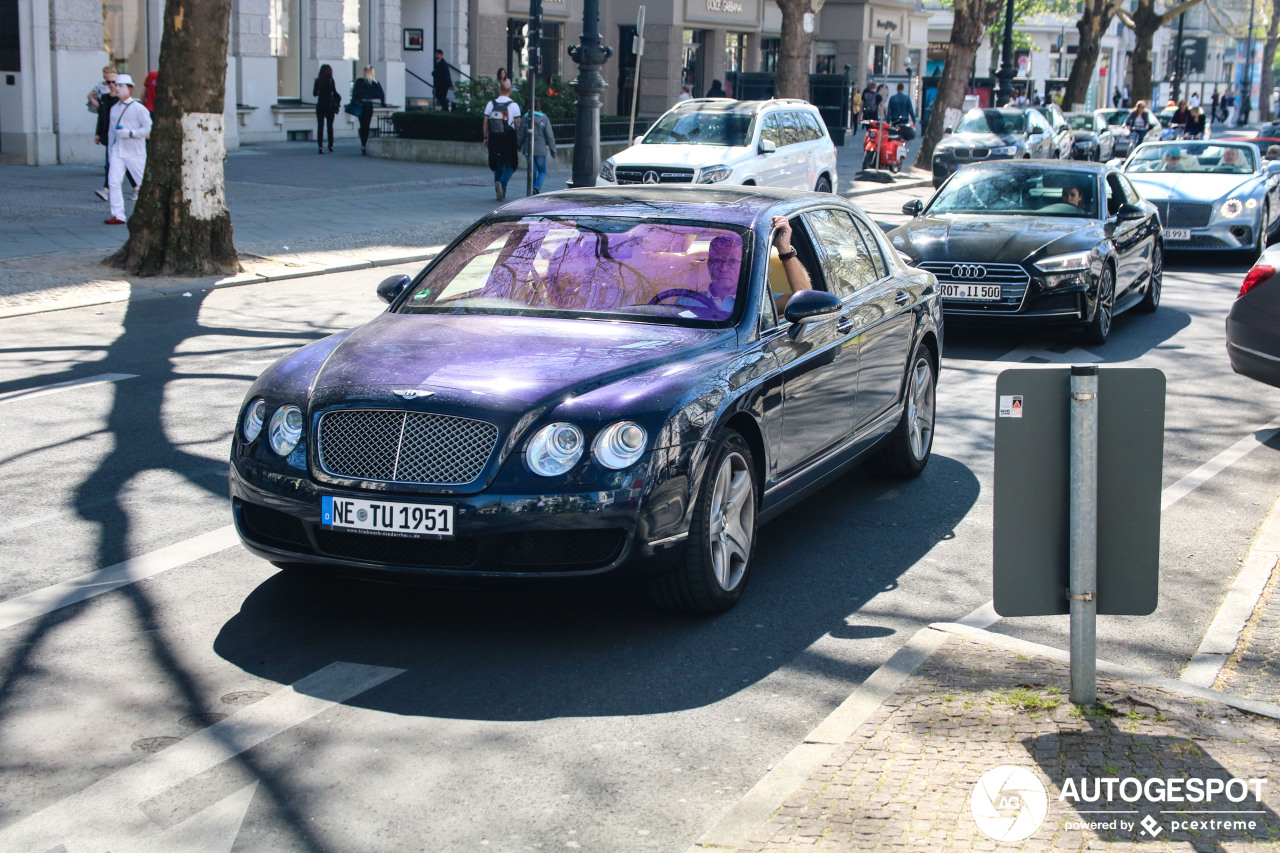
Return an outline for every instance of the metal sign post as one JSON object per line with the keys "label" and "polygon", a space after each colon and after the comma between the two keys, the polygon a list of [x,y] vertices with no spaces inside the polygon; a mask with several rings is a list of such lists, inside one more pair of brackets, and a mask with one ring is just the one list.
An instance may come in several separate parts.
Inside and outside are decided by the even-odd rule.
{"label": "metal sign post", "polygon": [[536,133],[537,79],[541,56],[541,42],[543,22],[542,0],[530,0],[530,17],[527,34],[527,40],[530,92],[526,132],[530,145],[527,160],[527,197],[534,194],[535,153],[538,142]]}
{"label": "metal sign post", "polygon": [[640,4],[637,17],[636,32],[634,40],[633,49],[635,60],[633,72],[632,88],[633,90],[627,144],[633,144],[634,138],[634,129],[639,87],[641,61],[644,49],[644,32],[645,6]]}
{"label": "metal sign post", "polygon": [[1070,440],[1069,579],[1068,596],[1070,608],[1070,700],[1077,704],[1093,704],[1096,699],[1096,602],[1098,506],[1097,498],[1098,432],[1098,369],[1096,365],[1071,367]]}

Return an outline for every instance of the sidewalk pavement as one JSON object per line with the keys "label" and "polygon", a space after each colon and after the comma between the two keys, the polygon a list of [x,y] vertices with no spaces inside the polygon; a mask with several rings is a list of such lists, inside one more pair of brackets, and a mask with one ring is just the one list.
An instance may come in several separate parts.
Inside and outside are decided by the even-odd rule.
{"label": "sidewalk pavement", "polygon": [[[1256,540],[1237,581],[1182,680],[1167,679],[1099,661],[1097,705],[1084,709],[1069,703],[1069,657],[1066,652],[967,626],[938,623],[922,630],[877,671],[721,819],[688,852],[783,853],[899,849],[928,851],[1113,849],[1229,851],[1280,850],[1280,574],[1280,502]],[[1157,788],[1137,790],[1149,780],[1223,780],[1225,790],[1211,802],[1174,802]],[[1073,796],[1095,794],[1099,779],[1119,780],[1092,802]],[[997,767],[1024,769],[1033,778],[1006,769],[986,776]],[[1248,789],[1234,780],[1267,780]],[[1194,685],[1205,678],[1215,691]]]}
{"label": "sidewalk pavement", "polygon": [[[247,146],[229,154],[223,171],[241,269],[237,275],[201,278],[131,278],[101,262],[126,242],[127,230],[102,223],[109,211],[93,192],[103,184],[100,166],[5,167],[0,185],[0,318],[57,309],[373,267],[426,261],[472,222],[495,209],[492,173],[482,167],[396,161],[361,156],[355,144],[340,141],[336,153],[318,156],[311,143],[275,143]],[[854,182],[861,165],[861,149],[852,145],[838,152],[838,189],[846,196],[928,184],[929,175],[908,170],[888,184]],[[552,161],[543,191],[563,188],[572,173],[569,152]],[[522,169],[510,180],[508,199],[525,195],[526,171]]]}

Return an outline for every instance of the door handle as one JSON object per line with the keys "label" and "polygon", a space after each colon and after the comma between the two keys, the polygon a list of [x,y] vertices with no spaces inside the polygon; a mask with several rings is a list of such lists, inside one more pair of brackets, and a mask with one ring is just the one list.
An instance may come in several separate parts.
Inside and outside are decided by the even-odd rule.
{"label": "door handle", "polygon": [[904,291],[898,291],[893,299],[894,303],[900,306],[904,306],[908,304],[910,300],[910,296],[908,292]]}
{"label": "door handle", "polygon": [[837,332],[842,335],[847,334],[854,328],[854,321],[848,317],[841,317],[836,326]]}

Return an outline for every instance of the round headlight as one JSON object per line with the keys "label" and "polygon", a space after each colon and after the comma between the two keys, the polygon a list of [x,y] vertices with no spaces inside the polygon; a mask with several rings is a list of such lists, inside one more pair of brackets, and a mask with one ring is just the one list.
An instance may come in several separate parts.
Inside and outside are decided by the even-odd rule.
{"label": "round headlight", "polygon": [[1250,198],[1245,201],[1244,205],[1246,209],[1251,210],[1256,209],[1258,202],[1255,198]]}
{"label": "round headlight", "polygon": [[542,428],[533,436],[528,445],[526,455],[527,464],[533,472],[542,476],[556,476],[569,470],[582,456],[585,445],[583,433],[576,426],[566,423],[555,423]]}
{"label": "round headlight", "polygon": [[242,427],[242,435],[246,443],[252,443],[261,432],[265,421],[266,403],[263,398],[256,398],[250,403],[245,412]]}
{"label": "round headlight", "polygon": [[608,468],[615,469],[623,469],[635,463],[644,451],[647,438],[646,432],[639,424],[629,421],[621,421],[610,425],[599,433],[593,445],[593,454],[598,462]]}
{"label": "round headlight", "polygon": [[302,435],[303,417],[301,410],[297,406],[287,405],[276,410],[269,423],[269,442],[272,449],[281,456],[288,456],[297,445]]}
{"label": "round headlight", "polygon": [[1243,203],[1238,199],[1233,198],[1226,201],[1221,208],[1221,214],[1226,218],[1235,218],[1243,211]]}

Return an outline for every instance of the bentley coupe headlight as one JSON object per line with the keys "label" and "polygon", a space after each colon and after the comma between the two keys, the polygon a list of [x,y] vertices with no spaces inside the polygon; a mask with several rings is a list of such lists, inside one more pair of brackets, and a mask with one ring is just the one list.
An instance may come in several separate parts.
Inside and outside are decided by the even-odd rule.
{"label": "bentley coupe headlight", "polygon": [[1047,273],[1059,273],[1086,270],[1089,266],[1091,250],[1048,257],[1036,262],[1037,268]]}
{"label": "bentley coupe headlight", "polygon": [[997,156],[1012,156],[1017,154],[1017,147],[1015,144],[1010,146],[997,147],[989,149],[991,154]]}
{"label": "bentley coupe headlight", "polygon": [[698,183],[705,184],[719,182],[729,178],[732,172],[732,168],[728,165],[720,164],[702,169],[699,178]]}
{"label": "bentley coupe headlight", "polygon": [[615,165],[612,159],[604,161],[599,174],[600,178],[612,182],[616,182],[615,173]]}
{"label": "bentley coupe headlight", "polygon": [[1255,198],[1250,198],[1245,201],[1244,205],[1247,210],[1252,210],[1257,208],[1258,202]]}
{"label": "bentley coupe headlight", "polygon": [[1240,215],[1244,208],[1243,204],[1239,199],[1233,198],[1223,203],[1220,209],[1220,213],[1224,218],[1231,219]]}
{"label": "bentley coupe headlight", "polygon": [[287,457],[295,448],[302,436],[303,416],[301,410],[295,405],[285,405],[276,410],[271,419],[268,430],[270,447],[279,455]]}
{"label": "bentley coupe headlight", "polygon": [[242,435],[246,443],[252,443],[260,433],[264,425],[266,412],[266,401],[261,398],[256,398],[250,403],[245,412],[242,427]]}
{"label": "bentley coupe headlight", "polygon": [[645,431],[639,424],[629,421],[621,421],[610,425],[600,432],[593,445],[593,454],[599,463],[610,469],[623,469],[635,463],[643,453],[646,445],[647,435]]}
{"label": "bentley coupe headlight", "polygon": [[541,429],[533,436],[528,445],[526,455],[527,464],[534,473],[543,476],[554,476],[562,474],[572,468],[582,456],[586,444],[582,431],[577,427],[568,423],[553,423]]}

